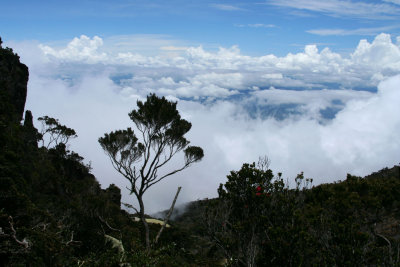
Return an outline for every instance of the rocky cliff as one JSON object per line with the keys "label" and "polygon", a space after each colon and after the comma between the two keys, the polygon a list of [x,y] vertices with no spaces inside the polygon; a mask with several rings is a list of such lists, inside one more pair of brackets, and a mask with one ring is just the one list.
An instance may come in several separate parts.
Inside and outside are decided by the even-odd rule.
{"label": "rocky cliff", "polygon": [[13,53],[12,48],[3,48],[1,38],[0,39],[0,96],[4,101],[0,101],[3,103],[7,103],[10,105],[0,107],[1,112],[10,120],[22,121],[27,93],[27,84],[29,76],[28,67],[20,62],[18,55]]}

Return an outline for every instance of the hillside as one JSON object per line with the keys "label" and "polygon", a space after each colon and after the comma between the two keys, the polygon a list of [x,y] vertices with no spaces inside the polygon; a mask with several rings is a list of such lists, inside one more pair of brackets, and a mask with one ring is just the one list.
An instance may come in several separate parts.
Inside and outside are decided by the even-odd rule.
{"label": "hillside", "polygon": [[[394,166],[371,174],[363,178],[349,175],[345,181],[313,186],[301,174],[297,177],[298,187],[291,190],[283,184],[281,180],[273,178],[269,184],[275,186],[279,184],[280,188],[273,188],[265,194],[257,196],[254,184],[240,184],[241,189],[249,186],[251,195],[246,196],[244,190],[239,196],[228,190],[217,199],[196,201],[188,204],[184,213],[175,217],[174,223],[192,234],[193,244],[201,244],[217,257],[231,259],[230,265],[251,266],[247,259],[254,257],[253,266],[400,266],[400,166]],[[223,188],[231,188],[232,184],[228,181]],[[240,173],[245,167],[246,163],[241,170],[233,173]]]}

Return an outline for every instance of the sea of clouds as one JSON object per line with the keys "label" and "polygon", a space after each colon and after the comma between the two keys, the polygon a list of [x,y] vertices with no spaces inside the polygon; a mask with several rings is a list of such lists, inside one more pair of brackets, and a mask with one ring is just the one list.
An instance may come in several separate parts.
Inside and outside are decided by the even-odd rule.
{"label": "sea of clouds", "polygon": [[[314,184],[344,180],[347,173],[362,175],[400,163],[400,37],[394,40],[389,34],[379,34],[373,41],[361,40],[353,52],[347,55],[336,53],[325,47],[320,51],[316,45],[306,45],[303,52],[279,57],[274,55],[254,56],[243,55],[238,47],[220,48],[216,51],[208,51],[201,47],[189,47],[177,46],[159,37],[125,36],[107,38],[80,36],[65,44],[50,45],[31,41],[6,43],[20,55],[22,61],[30,68],[30,75],[26,108],[32,110],[34,117],[46,115],[58,118],[60,122],[76,130],[79,137],[71,142],[71,149],[83,155],[93,168],[93,172],[104,188],[113,182],[123,189],[123,202],[133,203],[125,187],[127,183],[113,168],[97,141],[104,133],[133,126],[127,114],[136,107],[136,100],[144,100],[147,95],[152,92],[178,102],[178,108],[182,116],[194,125],[187,136],[193,145],[201,146],[205,153],[204,159],[190,168],[154,186],[147,194],[145,200],[148,213],[168,208],[178,185],[183,187],[178,203],[215,196],[218,185],[224,182],[230,170],[238,170],[243,163],[257,161],[259,156],[269,156],[273,172],[283,172],[283,176],[291,180],[303,170],[306,177],[314,178]],[[183,155],[177,155],[171,167],[182,165]],[[150,40],[148,47],[143,45],[143,37]]]}

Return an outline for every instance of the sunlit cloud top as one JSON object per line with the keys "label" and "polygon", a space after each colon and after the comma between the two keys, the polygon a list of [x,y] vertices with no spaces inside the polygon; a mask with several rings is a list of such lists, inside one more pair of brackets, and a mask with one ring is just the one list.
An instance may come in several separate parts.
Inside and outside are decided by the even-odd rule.
{"label": "sunlit cloud top", "polygon": [[[379,34],[372,42],[362,39],[350,55],[344,56],[327,48],[320,50],[317,45],[306,45],[302,52],[279,57],[272,54],[257,57],[244,55],[236,45],[230,48],[220,48],[215,52],[210,52],[201,47],[183,47],[169,46],[165,43],[158,47],[160,54],[156,56],[146,56],[134,51],[118,52],[108,46],[118,43],[114,38],[108,45],[108,41],[96,36],[91,38],[83,35],[70,41],[65,47],[57,49],[47,45],[38,45],[47,61],[59,64],[60,68],[67,69],[70,64],[90,64],[97,65],[96,70],[103,69],[116,82],[123,81],[124,85],[134,87],[138,90],[144,90],[157,91],[163,94],[186,98],[213,97],[226,97],[245,94],[249,92],[272,88],[296,90],[323,89],[341,89],[375,91],[378,83],[386,78],[400,73],[400,54],[399,37],[394,42],[389,34]],[[129,75],[119,79],[115,73],[122,71],[120,66],[124,66],[124,72]],[[80,73],[71,72],[72,78]]]}

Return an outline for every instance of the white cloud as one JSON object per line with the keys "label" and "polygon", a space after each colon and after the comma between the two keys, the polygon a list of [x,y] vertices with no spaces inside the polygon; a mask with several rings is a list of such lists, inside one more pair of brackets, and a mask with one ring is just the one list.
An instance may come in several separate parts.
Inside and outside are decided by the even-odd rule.
{"label": "white cloud", "polygon": [[[285,177],[292,178],[301,171],[305,171],[306,176],[315,178],[316,183],[326,182],[345,178],[346,171],[360,176],[398,162],[400,147],[398,135],[400,128],[399,116],[392,116],[398,112],[400,77],[395,77],[381,84],[378,94],[369,97],[359,98],[354,92],[344,97],[353,98],[329,125],[321,125],[315,120],[303,117],[278,121],[272,118],[262,120],[258,118],[252,119],[236,104],[225,101],[219,101],[214,104],[206,105],[190,101],[180,101],[178,107],[183,116],[193,123],[193,128],[189,134],[192,144],[199,145],[204,148],[206,156],[202,162],[154,187],[145,198],[149,212],[167,208],[173,193],[178,185],[184,186],[179,202],[214,196],[219,183],[224,181],[229,171],[240,168],[242,163],[256,161],[259,155],[268,155],[272,160],[272,168],[276,171],[282,171]],[[118,94],[114,84],[103,75],[87,77],[76,87],[74,94],[62,81],[40,80],[43,78],[32,76],[29,84],[30,92],[27,108],[33,109],[35,116],[47,114],[59,118],[64,123],[77,130],[79,137],[73,144],[72,148],[91,160],[95,174],[104,187],[113,182],[123,189],[124,194],[123,201],[131,201],[125,189],[126,181],[112,169],[111,165],[97,143],[97,138],[109,131],[131,126],[127,114],[135,105],[136,98],[130,99]],[[318,92],[308,92],[303,96],[294,96],[293,101],[300,102],[315,97],[314,101],[318,102]],[[271,93],[266,99],[285,101],[283,96],[275,96]],[[327,99],[336,98],[333,92],[323,92],[331,95]],[[173,165],[178,166],[178,159]]]}
{"label": "white cloud", "polygon": [[[108,44],[106,40],[102,43],[96,38],[78,38],[64,48],[45,47],[27,43],[13,45],[23,61],[30,67],[30,76],[27,105],[35,117],[46,115],[56,117],[63,123],[75,129],[79,136],[70,147],[92,162],[94,173],[104,187],[116,182],[124,191],[123,201],[131,201],[125,189],[125,180],[112,169],[111,165],[96,140],[106,132],[132,126],[127,113],[135,107],[137,99],[144,99],[149,92],[165,95],[170,99],[185,98],[177,103],[183,117],[192,122],[193,127],[188,136],[193,145],[199,145],[204,148],[206,156],[202,162],[154,187],[145,198],[149,212],[167,208],[178,185],[184,186],[178,202],[214,196],[219,183],[223,181],[230,170],[239,169],[242,163],[256,161],[260,154],[271,157],[273,170],[283,172],[285,177],[292,178],[302,170],[306,176],[315,178],[317,183],[344,179],[347,172],[362,175],[397,163],[400,156],[400,119],[399,115],[400,87],[400,76],[388,78],[400,74],[400,38],[394,44],[389,35],[380,34],[371,43],[363,39],[350,56],[345,57],[326,48],[320,51],[316,45],[307,45],[303,52],[280,57],[273,55],[254,57],[243,55],[237,47],[222,48],[215,52],[206,51],[201,47],[190,48],[183,53],[173,57],[147,56],[134,51],[119,51]],[[296,104],[288,108],[298,111],[279,120],[259,115],[268,108],[287,104]],[[320,111],[329,108],[341,109],[332,120],[323,120]],[[377,93],[344,89],[358,89],[373,87],[379,85]],[[173,162],[174,167],[179,165],[180,158]]]}
{"label": "white cloud", "polygon": [[357,1],[339,0],[327,0],[323,1],[311,0],[271,0],[266,3],[276,6],[308,11],[319,12],[330,16],[339,17],[347,16],[346,17],[369,19],[395,19],[400,14],[400,10],[398,7],[388,4]]}
{"label": "white cloud", "polygon": [[163,46],[159,49],[169,51],[185,51],[190,47],[186,47],[170,46]]}
{"label": "white cloud", "polygon": [[384,0],[382,1],[394,4],[400,5],[400,0]]}
{"label": "white cloud", "polygon": [[313,34],[324,36],[332,36],[330,35],[337,36],[360,35],[368,35],[372,36],[397,28],[399,28],[399,25],[395,26],[376,27],[372,28],[366,28],[352,29],[354,30],[348,29],[319,29],[307,30],[306,32]]}
{"label": "white cloud", "polygon": [[381,34],[375,38],[374,42],[370,43],[365,40],[361,40],[356,50],[351,55],[351,60],[353,64],[352,70],[355,72],[364,71],[371,77],[371,81],[379,81],[385,79],[383,78],[395,75],[399,73],[400,65],[400,46],[392,43],[389,35]]}
{"label": "white cloud", "polygon": [[106,53],[112,54],[119,53],[136,53],[140,54],[144,56],[152,56],[157,55],[161,53],[161,55],[169,55],[172,50],[172,52],[179,51],[185,51],[189,46],[183,41],[173,39],[170,35],[154,34],[136,34],[134,35],[123,35],[111,36],[104,39],[105,46],[103,47]]}
{"label": "white cloud", "polygon": [[75,61],[89,63],[95,63],[100,61],[107,60],[107,54],[98,52],[98,48],[103,45],[103,41],[99,36],[95,36],[91,39],[83,34],[80,38],[75,38],[70,42],[66,48],[57,51],[51,47],[43,45],[38,45],[46,55],[55,57],[55,58],[68,61]]}
{"label": "white cloud", "polygon": [[[355,99],[347,104],[345,108],[337,114],[337,116],[328,127],[322,129],[323,142],[321,143],[327,155],[332,159],[335,164],[353,169],[357,173],[363,173],[365,172],[361,166],[366,161],[376,166],[384,164],[384,159],[380,157],[393,157],[393,160],[398,159],[398,152],[394,152],[400,145],[398,138],[398,133],[400,125],[399,115],[400,113],[400,106],[396,102],[400,97],[400,75],[380,83],[377,95],[363,101]],[[376,160],[376,163],[372,163],[372,159]]]}
{"label": "white cloud", "polygon": [[258,23],[254,24],[235,24],[236,27],[242,27],[259,28],[273,28],[277,27],[276,25],[272,24],[267,24]]}
{"label": "white cloud", "polygon": [[276,27],[276,25],[270,24],[262,24],[258,23],[256,24],[248,24],[249,27],[260,28],[272,28]]}
{"label": "white cloud", "polygon": [[[277,57],[273,55],[268,55],[257,57],[251,57],[242,54],[237,46],[229,48],[221,48],[216,52],[208,52],[201,47],[191,47],[181,50],[171,46],[174,53],[169,56],[147,56],[135,51],[128,51],[120,52],[111,47],[115,44],[115,40],[109,44],[98,37],[91,39],[85,36],[75,39],[64,48],[58,50],[48,46],[40,46],[48,61],[54,63],[61,61],[65,63],[100,63],[114,69],[124,65],[127,72],[131,72],[140,77],[143,71],[146,77],[158,76],[145,84],[148,89],[157,90],[158,82],[150,83],[170,69],[178,69],[187,80],[196,81],[195,76],[203,72],[228,73],[233,76],[241,75],[242,81],[239,90],[255,87],[268,87],[272,86],[279,87],[324,88],[326,83],[335,83],[341,88],[368,87],[375,87],[380,80],[400,72],[398,57],[400,48],[398,42],[394,45],[389,34],[380,34],[370,43],[366,40],[361,40],[359,45],[349,57],[345,57],[326,48],[320,51],[316,45],[307,45],[301,53],[294,54],[290,53],[284,57]],[[280,73],[280,79],[272,79],[265,76],[272,73]],[[235,89],[226,84],[221,87],[226,90]],[[199,96],[195,92],[201,92],[200,88],[194,91],[193,97]],[[172,91],[177,88],[165,88]],[[174,75],[179,71],[173,71]],[[212,86],[220,86],[220,83]]]}
{"label": "white cloud", "polygon": [[283,79],[283,75],[280,73],[268,73],[263,75],[262,74],[262,78],[271,79]]}
{"label": "white cloud", "polygon": [[245,10],[241,8],[233,5],[223,4],[212,4],[211,7],[221,10],[226,11],[242,11]]}
{"label": "white cloud", "polygon": [[[249,99],[250,103],[260,108],[266,107],[269,105],[296,104],[302,106],[298,108],[301,113],[298,117],[309,118],[318,121],[324,120],[322,119],[320,111],[330,107],[341,108],[354,99],[363,100],[363,101],[372,97],[374,93],[349,90],[308,90],[300,91],[278,90],[274,88],[267,90],[260,90],[252,93],[252,98]],[[331,104],[333,103],[339,103],[337,104]]]}

